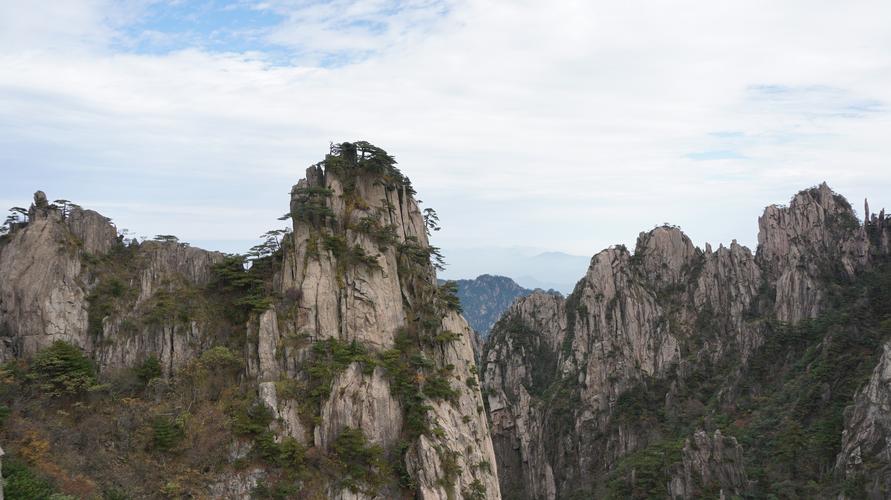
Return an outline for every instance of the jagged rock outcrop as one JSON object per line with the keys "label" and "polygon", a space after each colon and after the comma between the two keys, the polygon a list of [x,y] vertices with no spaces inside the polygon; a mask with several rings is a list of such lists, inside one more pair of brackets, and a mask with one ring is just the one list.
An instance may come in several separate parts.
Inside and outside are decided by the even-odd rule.
{"label": "jagged rock outcrop", "polygon": [[742,448],[733,437],[725,437],[718,429],[711,435],[700,429],[695,432],[691,438],[686,439],[682,452],[682,464],[673,476],[668,487],[670,498],[676,499],[681,498],[685,499],[700,498],[707,491],[716,491],[720,498],[731,498],[740,496],[746,493],[749,486],[744,466]]}
{"label": "jagged rock outcrop", "polygon": [[871,499],[887,498],[888,493],[891,489],[891,342],[884,343],[882,355],[867,384],[857,393],[851,406],[846,409],[841,448],[836,461],[836,472],[844,477],[854,480],[864,476],[866,485],[866,492]]}
{"label": "jagged rock outcrop", "polygon": [[821,310],[826,293],[820,283],[826,276],[851,277],[866,264],[869,257],[868,245],[865,233],[849,203],[823,183],[818,187],[800,192],[793,198],[788,207],[769,206],[759,219],[758,250],[758,261],[762,269],[773,281],[776,291],[776,317],[781,320],[793,322],[815,317]]}
{"label": "jagged rock outcrop", "polygon": [[712,358],[716,361],[729,347],[737,349],[741,360],[747,360],[752,351],[761,343],[761,323],[752,320],[752,316],[757,312],[759,294],[764,283],[764,278],[750,250],[733,240],[729,248],[722,245],[715,251],[707,244],[693,292],[693,310],[697,312],[696,317],[704,320],[699,325],[717,330],[712,338],[707,337],[703,339],[709,347],[703,351],[712,353]]}
{"label": "jagged rock outcrop", "polygon": [[655,288],[660,289],[681,284],[687,280],[687,274],[691,272],[693,264],[697,261],[699,251],[685,234],[671,226],[663,226],[646,233],[640,233],[635,251],[635,256],[640,262],[640,267],[643,275]]}
{"label": "jagged rock outcrop", "polygon": [[[222,254],[203,250],[176,243],[151,241],[125,248],[118,238],[114,227],[108,219],[95,212],[77,207],[66,209],[49,204],[45,194],[38,191],[29,213],[29,221],[11,232],[0,248],[0,328],[4,333],[0,359],[28,357],[57,340],[69,342],[91,353],[102,371],[130,367],[151,356],[157,357],[168,372],[193,358],[212,343],[201,322],[164,318],[146,325],[142,316],[160,290],[169,291],[178,286],[201,287],[209,282],[213,264],[220,261]],[[112,299],[105,302],[108,307],[91,307],[107,297],[97,297],[113,283]],[[110,255],[114,252],[132,253],[126,264]]]}
{"label": "jagged rock outcrop", "polygon": [[94,211],[73,207],[65,217],[68,228],[72,234],[80,243],[84,252],[94,256],[105,255],[113,249],[118,242],[116,229],[107,218]]}
{"label": "jagged rock outcrop", "polygon": [[34,210],[31,220],[26,227],[13,231],[0,249],[0,330],[4,347],[0,353],[0,360],[4,361],[17,356],[29,356],[56,340],[63,340],[85,347],[88,343],[86,336],[87,321],[86,285],[82,277],[83,265],[70,239],[70,233],[57,213],[39,213]]}
{"label": "jagged rock outcrop", "polygon": [[[402,287],[398,270],[397,244],[411,240],[420,248],[429,248],[423,217],[407,186],[396,186],[389,188],[371,176],[351,182],[349,193],[345,193],[343,182],[337,175],[318,166],[307,168],[306,178],[292,188],[291,213],[299,214],[294,219],[291,251],[287,251],[280,286],[283,291],[296,290],[301,298],[295,328],[309,330],[320,339],[334,337],[357,341],[382,347],[392,345],[396,330],[405,323]],[[341,225],[338,234],[320,234],[304,213],[310,207],[324,207],[331,215],[324,215]],[[375,237],[392,239],[391,245],[382,248],[374,241]],[[350,224],[362,225],[364,232],[350,228]],[[352,258],[359,264],[346,270]]]}
{"label": "jagged rock outcrop", "polygon": [[[593,408],[604,409],[623,390],[622,383],[630,383],[642,376],[658,376],[679,358],[678,342],[669,325],[659,321],[663,313],[654,294],[641,284],[631,263],[631,254],[623,247],[617,247],[595,254],[587,274],[573,293],[572,302],[577,303],[575,311],[568,311],[575,316],[572,331],[566,333],[572,336],[569,362],[582,370],[580,380],[584,385],[583,398],[592,402]],[[654,255],[645,251],[643,264],[662,269],[667,260],[674,260],[678,257],[673,248],[658,248]],[[667,283],[680,273],[668,270],[664,279],[657,276],[655,283]],[[657,239],[662,230],[654,230],[645,243],[639,240],[640,247]],[[663,242],[672,246],[679,238],[665,238]]]}
{"label": "jagged rock outcrop", "polygon": [[587,273],[566,301],[556,301],[549,307],[539,307],[540,295],[518,299],[493,329],[483,357],[484,379],[503,489],[520,498],[560,498],[564,495],[602,495],[610,473],[622,458],[664,438],[639,412],[642,404],[661,406],[665,415],[683,415],[699,411],[689,392],[702,385],[701,378],[720,370],[726,380],[713,396],[731,408],[741,371],[778,325],[814,318],[827,307],[832,279],[851,280],[888,252],[881,242],[886,230],[878,222],[861,227],[847,201],[824,185],[797,193],[788,207],[769,206],[759,220],[759,246],[757,255],[734,241],[729,247],[698,249],[677,227],[664,226],[640,235],[633,255],[620,245],[595,254]]}
{"label": "jagged rock outcrop", "polygon": [[[559,483],[572,483],[572,488],[590,487],[591,475],[584,477],[583,470],[603,470],[618,457],[647,441],[624,429],[597,447],[589,437],[601,436],[608,425],[610,412],[620,394],[636,383],[654,377],[662,377],[680,358],[679,341],[671,329],[653,291],[642,283],[637,263],[624,247],[615,247],[596,254],[587,273],[567,300],[539,293],[517,301],[496,326],[485,359],[485,385],[488,389],[494,439],[506,465],[500,471],[503,489],[514,488],[522,481],[527,491],[516,491],[523,498],[554,498],[571,491]],[[660,272],[653,277],[654,285],[661,289],[676,280],[696,255],[687,238],[674,228],[660,228],[640,237],[638,247],[646,265]],[[564,388],[560,407],[544,402],[549,387],[562,377],[572,378],[571,388]],[[673,271],[663,266],[664,262],[676,262],[680,268]]]}

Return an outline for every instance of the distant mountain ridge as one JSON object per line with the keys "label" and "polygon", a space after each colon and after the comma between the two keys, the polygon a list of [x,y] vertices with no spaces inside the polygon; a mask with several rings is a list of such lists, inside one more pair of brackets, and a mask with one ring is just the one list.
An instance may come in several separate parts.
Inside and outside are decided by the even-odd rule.
{"label": "distant mountain ridge", "polygon": [[[511,278],[497,275],[483,274],[474,279],[468,279],[454,280],[458,287],[457,295],[460,301],[464,316],[472,328],[485,340],[493,325],[518,297],[526,296],[536,291],[521,286]],[[551,289],[548,293],[559,293]]]}
{"label": "distant mountain ridge", "polygon": [[580,276],[584,274],[590,263],[590,256],[580,256],[538,248],[516,247],[491,247],[455,248],[444,246],[442,249],[447,258],[448,267],[439,277],[452,280],[487,274],[497,276],[508,276],[520,286],[530,290],[538,288],[545,290],[554,289],[566,295],[572,291]]}

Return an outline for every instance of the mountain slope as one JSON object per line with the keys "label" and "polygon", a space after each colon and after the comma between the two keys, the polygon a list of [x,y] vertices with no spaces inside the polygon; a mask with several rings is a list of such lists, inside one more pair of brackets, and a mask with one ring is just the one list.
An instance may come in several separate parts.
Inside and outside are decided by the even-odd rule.
{"label": "mountain slope", "polygon": [[[667,226],[640,235],[633,254],[620,245],[594,255],[587,273],[567,299],[537,294],[519,299],[495,326],[484,350],[484,378],[503,493],[506,498],[644,498],[750,494],[758,496],[829,497],[867,485],[874,497],[881,494],[886,463],[877,444],[868,449],[869,460],[852,451],[860,443],[877,443],[875,430],[885,425],[875,409],[884,395],[867,389],[854,399],[855,390],[868,380],[891,333],[887,307],[891,278],[888,263],[891,221],[879,216],[861,226],[848,203],[824,185],[797,193],[788,207],[768,207],[759,221],[759,249],[755,255],[743,246],[697,249],[679,229]],[[835,468],[837,461],[853,464],[850,474]],[[854,402],[861,410],[845,417],[844,408]],[[840,455],[844,434],[846,455]]]}

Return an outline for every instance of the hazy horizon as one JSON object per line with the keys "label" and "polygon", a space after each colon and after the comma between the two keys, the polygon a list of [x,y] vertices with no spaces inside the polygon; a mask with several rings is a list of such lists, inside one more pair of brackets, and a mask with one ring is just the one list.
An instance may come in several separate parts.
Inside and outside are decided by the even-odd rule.
{"label": "hazy horizon", "polygon": [[[462,245],[446,246],[440,243],[440,232],[433,232],[430,243],[440,247],[446,260],[446,269],[438,273],[440,279],[473,279],[484,274],[507,276],[525,288],[555,289],[566,295],[583,276],[593,255],[613,245],[625,245],[633,252],[638,235],[669,221],[635,229],[628,227],[624,238],[590,250],[587,254],[569,252],[556,247],[511,245]],[[230,239],[194,239],[185,234],[179,234],[163,228],[164,221],[171,221],[176,212],[163,213],[151,213],[138,203],[126,205],[71,199],[86,209],[92,209],[111,219],[119,231],[126,229],[130,238],[150,239],[159,234],[174,234],[182,241],[203,249],[231,253],[244,253],[260,242],[260,238]],[[680,226],[698,248],[704,249],[707,243],[716,248],[734,240],[755,252],[757,248],[757,220],[764,208],[752,215],[738,235],[725,241],[708,241]],[[28,195],[16,200],[0,200],[10,206],[29,206],[32,197]],[[155,231],[141,231],[139,226],[130,223],[141,220],[151,221]],[[262,231],[290,224],[273,218],[273,223],[265,225]],[[848,198],[857,214],[862,216],[862,204]],[[69,198],[48,191],[49,199]],[[870,211],[877,212],[882,208],[872,202]],[[203,210],[202,216],[212,216],[214,209]],[[440,213],[441,219],[449,220],[448,214]],[[460,228],[451,228],[451,232],[460,232]],[[790,200],[794,192],[788,194]],[[258,228],[262,225],[258,219]],[[788,200],[777,204],[785,204]]]}

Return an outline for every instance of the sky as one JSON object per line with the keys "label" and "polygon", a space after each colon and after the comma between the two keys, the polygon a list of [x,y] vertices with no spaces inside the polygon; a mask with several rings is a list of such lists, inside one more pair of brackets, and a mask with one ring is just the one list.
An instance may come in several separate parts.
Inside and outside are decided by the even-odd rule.
{"label": "sky", "polygon": [[[614,243],[632,246],[639,233],[666,222],[679,225],[697,243],[757,245],[757,219],[766,205],[787,202],[795,192],[826,180],[860,211],[865,196],[874,209],[891,205],[891,1],[688,1],[358,0],[192,0],[0,0],[0,206],[26,205],[37,188],[99,211],[136,235],[172,234],[201,247],[244,252],[288,210],[289,191],[309,165],[322,159],[332,141],[368,140],[394,154],[426,206],[436,208],[444,228],[433,239],[448,258],[477,248],[507,254],[558,252],[587,257]],[[478,271],[462,256],[445,272],[446,277],[465,277]]]}

